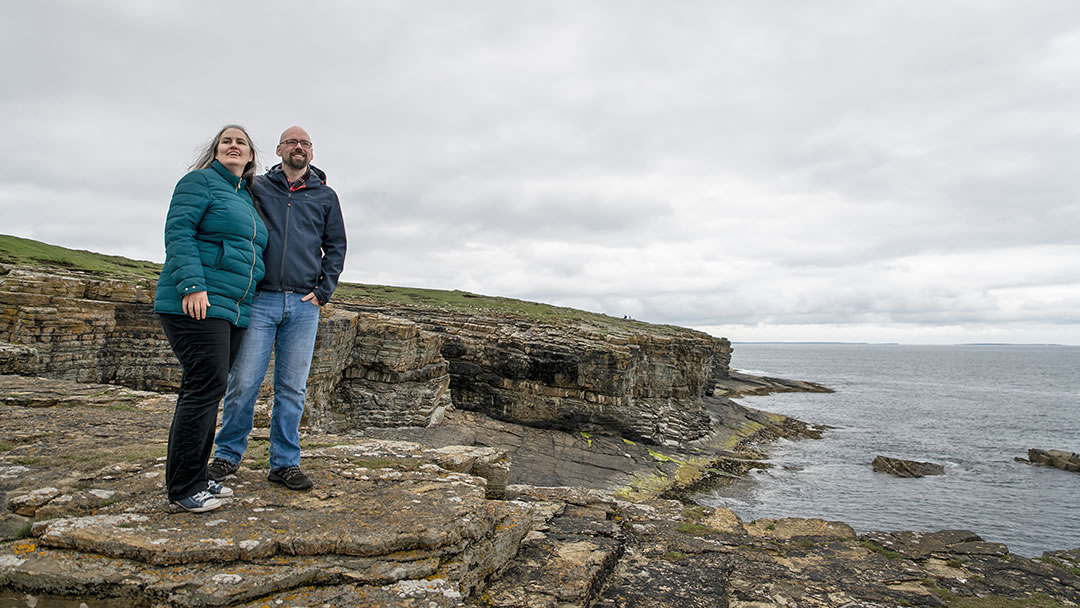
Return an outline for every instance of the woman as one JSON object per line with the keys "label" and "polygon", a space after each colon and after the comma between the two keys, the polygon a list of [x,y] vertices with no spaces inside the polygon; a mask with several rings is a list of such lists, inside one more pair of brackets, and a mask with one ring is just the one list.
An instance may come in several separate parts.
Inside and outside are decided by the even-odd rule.
{"label": "woman", "polygon": [[247,324],[255,286],[264,274],[262,255],[268,236],[249,189],[256,167],[255,151],[244,128],[229,124],[221,130],[185,176],[176,185],[168,211],[164,234],[166,258],[158,281],[155,308],[171,347],[182,365],[183,373],[169,435],[166,468],[166,484],[169,501],[191,512],[205,512],[221,506],[220,498],[231,495],[233,490],[208,479],[207,463],[212,447],[219,403],[226,389],[228,372]]}

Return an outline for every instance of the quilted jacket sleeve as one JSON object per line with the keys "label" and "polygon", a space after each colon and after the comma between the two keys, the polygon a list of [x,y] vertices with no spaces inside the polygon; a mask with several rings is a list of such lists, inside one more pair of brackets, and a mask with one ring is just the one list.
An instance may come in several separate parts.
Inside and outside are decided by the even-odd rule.
{"label": "quilted jacket sleeve", "polygon": [[164,234],[166,257],[170,262],[169,268],[163,269],[168,272],[179,297],[207,289],[201,257],[195,237],[197,228],[211,200],[209,188],[205,177],[196,172],[191,172],[184,176],[177,184],[172,197],[166,219]]}

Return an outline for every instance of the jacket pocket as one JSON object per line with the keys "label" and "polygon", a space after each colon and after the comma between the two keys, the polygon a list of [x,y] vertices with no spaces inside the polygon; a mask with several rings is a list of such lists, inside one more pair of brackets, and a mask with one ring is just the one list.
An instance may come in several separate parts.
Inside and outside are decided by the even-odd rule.
{"label": "jacket pocket", "polygon": [[226,252],[226,244],[223,242],[217,242],[217,249],[218,249],[216,257],[214,264],[214,268],[220,269],[223,268]]}
{"label": "jacket pocket", "polygon": [[220,265],[223,255],[223,250],[222,243],[219,241],[196,240],[200,264],[205,268],[216,269]]}

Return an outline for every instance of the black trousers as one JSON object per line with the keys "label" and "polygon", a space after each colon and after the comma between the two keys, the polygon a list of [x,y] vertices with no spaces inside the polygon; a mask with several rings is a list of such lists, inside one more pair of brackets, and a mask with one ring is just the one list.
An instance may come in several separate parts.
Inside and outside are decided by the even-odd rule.
{"label": "black trousers", "polygon": [[183,373],[169,435],[166,465],[166,485],[170,502],[185,498],[207,489],[207,462],[212,450],[219,405],[227,387],[229,369],[237,354],[244,330],[223,319],[209,318],[198,320],[183,315],[159,314],[160,321],[171,347],[182,365]]}

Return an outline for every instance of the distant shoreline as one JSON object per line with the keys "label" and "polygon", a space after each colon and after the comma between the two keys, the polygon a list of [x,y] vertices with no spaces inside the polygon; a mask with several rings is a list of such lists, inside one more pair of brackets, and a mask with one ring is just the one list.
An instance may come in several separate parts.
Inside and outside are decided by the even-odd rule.
{"label": "distant shoreline", "polygon": [[874,342],[815,341],[733,341],[732,344],[769,345],[854,345],[877,346],[905,346],[938,347],[972,346],[987,347],[1057,347],[1066,348],[1080,346],[1076,345],[1056,343],[995,343],[991,342],[979,343],[928,344],[918,343]]}

